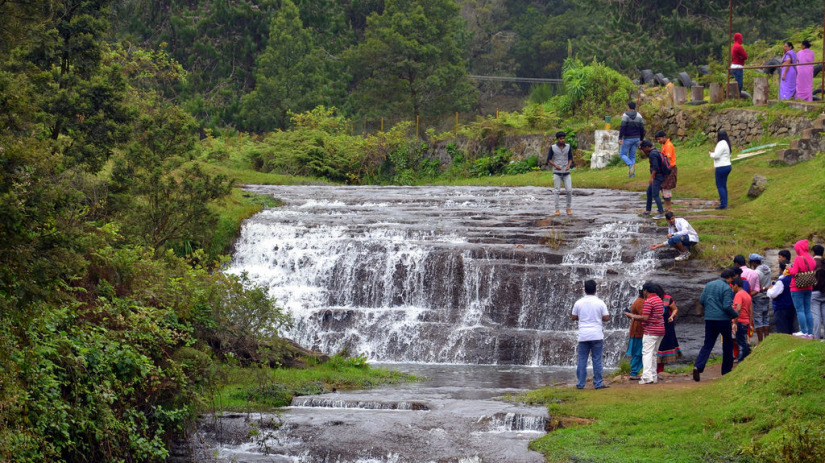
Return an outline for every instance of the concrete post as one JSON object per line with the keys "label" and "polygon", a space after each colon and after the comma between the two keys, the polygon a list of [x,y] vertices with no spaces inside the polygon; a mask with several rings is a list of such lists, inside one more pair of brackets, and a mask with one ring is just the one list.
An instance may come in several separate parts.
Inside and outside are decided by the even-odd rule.
{"label": "concrete post", "polygon": [[724,94],[723,92],[722,85],[718,83],[710,83],[710,102],[713,104],[717,104],[722,102],[724,98]]}
{"label": "concrete post", "polygon": [[687,100],[687,87],[678,86],[673,88],[674,94],[674,104],[684,104]]}
{"label": "concrete post", "polygon": [[729,82],[728,85],[728,90],[729,98],[732,99],[736,99],[740,98],[738,83],[734,81],[735,82]]}
{"label": "concrete post", "polygon": [[702,86],[692,86],[691,89],[692,101],[696,102],[697,101],[703,101],[704,99],[704,87]]}
{"label": "concrete post", "polygon": [[766,105],[768,100],[769,85],[767,77],[758,77],[754,79],[754,91],[752,99],[754,105]]}

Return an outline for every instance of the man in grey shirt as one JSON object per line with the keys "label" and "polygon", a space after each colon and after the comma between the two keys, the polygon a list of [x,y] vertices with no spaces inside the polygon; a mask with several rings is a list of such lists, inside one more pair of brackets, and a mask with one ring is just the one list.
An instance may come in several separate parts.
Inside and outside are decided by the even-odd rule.
{"label": "man in grey shirt", "polygon": [[571,205],[572,199],[572,185],[570,171],[573,164],[572,146],[565,144],[566,133],[562,131],[556,133],[556,144],[550,146],[547,158],[547,164],[553,168],[553,177],[555,197],[555,216],[560,215],[559,203],[559,199],[561,184],[564,184],[566,192],[566,214],[572,215]]}

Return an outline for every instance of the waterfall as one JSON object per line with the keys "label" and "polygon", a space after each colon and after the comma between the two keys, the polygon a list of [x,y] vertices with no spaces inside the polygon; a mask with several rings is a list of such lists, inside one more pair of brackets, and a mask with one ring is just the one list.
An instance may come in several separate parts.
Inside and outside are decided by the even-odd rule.
{"label": "waterfall", "polygon": [[534,188],[428,187],[359,187],[283,186],[252,189],[284,200],[284,206],[263,211],[244,223],[228,273],[246,272],[251,280],[268,288],[270,294],[294,316],[294,328],[283,334],[307,347],[331,354],[346,348],[351,353],[364,353],[370,361],[486,364],[575,365],[576,330],[569,316],[574,301],[582,296],[582,282],[591,277],[599,283],[597,294],[608,303],[612,319],[606,326],[605,362],[615,363],[624,346],[628,321],[620,313],[635,297],[636,289],[654,267],[653,255],[643,243],[654,240],[635,217],[623,210],[632,194],[592,192],[578,201],[589,206],[571,218],[548,219],[547,189]]}

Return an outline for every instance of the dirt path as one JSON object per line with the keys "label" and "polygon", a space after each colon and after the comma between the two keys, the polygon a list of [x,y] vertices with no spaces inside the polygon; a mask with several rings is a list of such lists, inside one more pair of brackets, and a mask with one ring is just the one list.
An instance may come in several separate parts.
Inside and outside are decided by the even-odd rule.
{"label": "dirt path", "polygon": [[[685,374],[676,374],[660,373],[658,383],[652,384],[640,385],[638,381],[631,381],[627,375],[616,376],[604,382],[612,388],[655,388],[680,389],[697,387],[703,384],[721,377],[721,363],[706,366],[704,373],[702,373],[700,382],[693,381],[691,373]],[[737,364],[733,364],[735,369]]]}

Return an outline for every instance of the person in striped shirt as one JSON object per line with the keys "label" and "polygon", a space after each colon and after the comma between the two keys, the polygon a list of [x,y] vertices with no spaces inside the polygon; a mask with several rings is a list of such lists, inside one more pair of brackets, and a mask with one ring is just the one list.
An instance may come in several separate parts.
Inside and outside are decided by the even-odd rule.
{"label": "person in striped shirt", "polygon": [[646,282],[642,287],[645,300],[641,315],[626,313],[629,318],[636,320],[641,320],[644,332],[642,344],[643,369],[640,384],[653,384],[658,382],[656,353],[665,333],[665,328],[663,314],[664,309],[662,299],[664,292],[660,286],[652,282]]}

